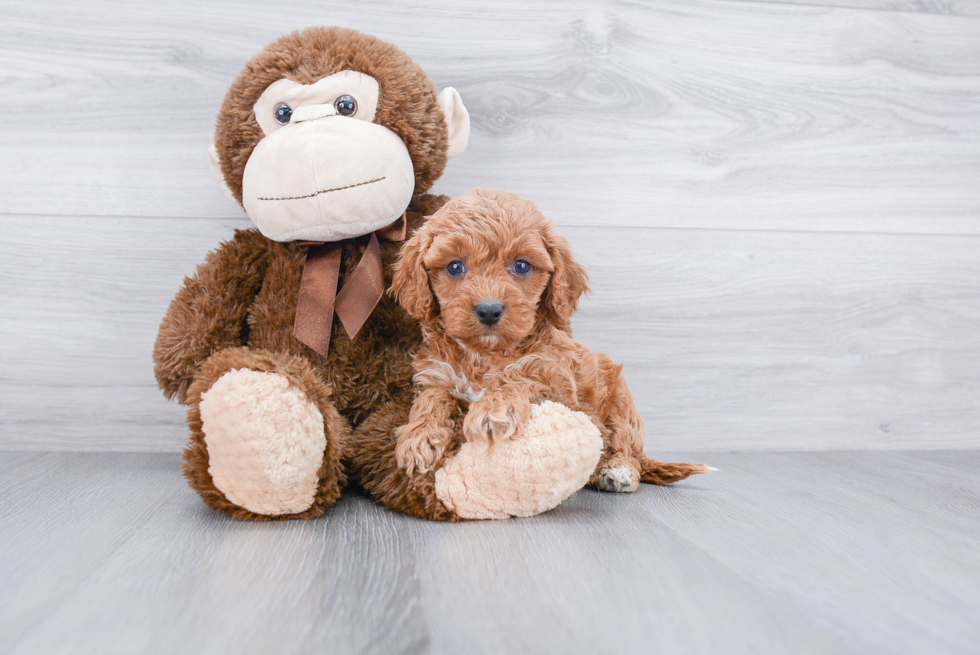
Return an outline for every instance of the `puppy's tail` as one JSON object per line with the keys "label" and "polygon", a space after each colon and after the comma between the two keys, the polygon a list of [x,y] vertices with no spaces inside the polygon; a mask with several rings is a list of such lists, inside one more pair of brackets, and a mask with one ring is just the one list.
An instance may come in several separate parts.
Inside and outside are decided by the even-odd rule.
{"label": "puppy's tail", "polygon": [[659,485],[665,485],[685,479],[693,474],[705,474],[718,469],[702,464],[662,462],[642,455],[641,460],[641,482]]}

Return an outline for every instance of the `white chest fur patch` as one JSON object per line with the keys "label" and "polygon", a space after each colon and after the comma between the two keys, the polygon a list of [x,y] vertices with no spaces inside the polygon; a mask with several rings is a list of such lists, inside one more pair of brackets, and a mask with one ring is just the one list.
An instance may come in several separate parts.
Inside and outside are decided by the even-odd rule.
{"label": "white chest fur patch", "polygon": [[417,373],[413,378],[417,382],[424,385],[445,389],[451,393],[455,398],[471,403],[480,400],[484,395],[484,391],[473,386],[466,376],[457,372],[451,365],[446,362],[429,359],[427,368]]}

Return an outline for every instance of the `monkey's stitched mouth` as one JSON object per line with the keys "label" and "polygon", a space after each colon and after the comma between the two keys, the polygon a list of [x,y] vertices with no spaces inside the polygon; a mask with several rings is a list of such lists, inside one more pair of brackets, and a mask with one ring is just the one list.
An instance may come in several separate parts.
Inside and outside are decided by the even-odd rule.
{"label": "monkey's stitched mouth", "polygon": [[387,179],[383,176],[375,179],[359,183],[336,188],[321,190],[307,195],[292,197],[281,197],[277,198],[267,197],[260,197],[256,200],[271,201],[291,200],[300,199],[305,199],[317,196],[322,194],[349,189],[374,183]]}

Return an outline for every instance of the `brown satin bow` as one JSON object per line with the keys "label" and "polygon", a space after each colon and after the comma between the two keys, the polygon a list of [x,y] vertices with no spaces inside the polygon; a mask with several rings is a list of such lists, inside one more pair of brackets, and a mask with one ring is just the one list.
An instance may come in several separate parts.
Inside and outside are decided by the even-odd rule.
{"label": "brown satin bow", "polygon": [[407,229],[407,220],[405,214],[390,225],[372,233],[366,249],[351,275],[338,294],[337,290],[343,246],[343,242],[300,242],[309,247],[301,281],[294,325],[294,337],[323,356],[328,354],[333,318],[335,312],[340,319],[350,339],[353,340],[380,300],[384,291],[384,270],[379,237],[388,241],[405,241]]}

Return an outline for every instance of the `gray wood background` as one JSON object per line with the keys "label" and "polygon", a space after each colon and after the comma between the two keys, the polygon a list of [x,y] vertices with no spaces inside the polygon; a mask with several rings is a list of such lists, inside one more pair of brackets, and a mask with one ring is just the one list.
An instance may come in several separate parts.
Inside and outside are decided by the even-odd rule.
{"label": "gray wood background", "polygon": [[815,3],[696,0],[645,2],[385,1],[307,2],[2,0],[0,15],[0,449],[178,450],[185,439],[182,408],[165,402],[153,382],[150,353],[157,325],[176,289],[207,252],[248,220],[211,180],[205,152],[223,93],[244,62],[272,38],[299,27],[324,23],[352,26],[398,44],[426,69],[439,87],[455,85],[472,113],[474,130],[467,154],[452,162],[436,190],[453,196],[475,186],[498,186],[532,199],[558,223],[593,276],[594,292],[574,322],[578,338],[621,359],[648,426],[649,450],[976,448],[980,443],[980,3],[976,0],[833,0]]}

